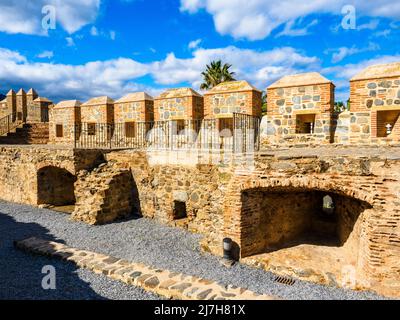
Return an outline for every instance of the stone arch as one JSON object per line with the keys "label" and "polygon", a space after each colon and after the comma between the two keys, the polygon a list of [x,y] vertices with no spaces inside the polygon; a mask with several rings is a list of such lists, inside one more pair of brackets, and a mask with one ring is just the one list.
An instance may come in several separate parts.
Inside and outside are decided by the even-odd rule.
{"label": "stone arch", "polygon": [[[363,211],[373,208],[374,202],[374,194],[367,189],[363,190],[358,186],[338,184],[338,181],[327,176],[323,177],[298,175],[290,177],[275,177],[253,176],[237,177],[231,181],[225,202],[224,219],[224,236],[232,238],[236,244],[236,251],[234,254],[238,258],[246,257],[260,252],[260,239],[254,239],[250,236],[253,231],[252,228],[256,228],[260,218],[251,214],[257,210],[261,210],[259,201],[253,200],[254,204],[244,207],[243,204],[247,195],[250,195],[255,192],[266,194],[283,194],[288,195],[293,193],[314,195],[314,199],[318,199],[314,205],[320,205],[322,210],[323,197],[329,195],[335,203],[338,199],[342,205],[346,201],[346,206],[352,204],[347,204],[350,200],[354,202],[354,207],[361,206],[360,211],[356,214],[357,218]],[[342,245],[349,239],[353,225],[348,228],[342,228],[341,232],[340,241]],[[286,197],[288,202],[294,198]],[[279,206],[275,209],[279,210]]]}
{"label": "stone arch", "polygon": [[76,176],[64,168],[61,168],[57,166],[47,165],[41,165],[37,171],[37,204],[40,205],[44,204],[48,205],[61,206],[71,205],[75,204],[74,184],[76,181]]}

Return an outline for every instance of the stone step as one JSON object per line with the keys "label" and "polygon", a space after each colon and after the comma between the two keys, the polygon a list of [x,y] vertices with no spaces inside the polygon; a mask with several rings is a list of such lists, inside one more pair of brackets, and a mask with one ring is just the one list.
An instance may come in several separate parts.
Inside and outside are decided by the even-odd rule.
{"label": "stone step", "polygon": [[265,295],[260,295],[246,289],[237,287],[230,285],[224,286],[216,282],[196,277],[159,269],[152,268],[143,264],[135,263],[101,254],[84,250],[76,249],[60,243],[48,241],[36,238],[30,238],[25,240],[14,242],[16,248],[32,253],[56,258],[60,258],[75,264],[79,267],[88,269],[98,274],[103,274],[112,279],[121,281],[127,284],[140,287],[147,291],[152,292],[170,299],[185,300],[277,300],[279,299]]}
{"label": "stone step", "polygon": [[3,144],[11,144],[9,145],[18,144],[18,145],[25,144],[47,144],[49,140],[49,123],[38,123],[36,124],[24,124],[18,127],[13,131],[10,132],[5,136],[0,137],[0,143]]}

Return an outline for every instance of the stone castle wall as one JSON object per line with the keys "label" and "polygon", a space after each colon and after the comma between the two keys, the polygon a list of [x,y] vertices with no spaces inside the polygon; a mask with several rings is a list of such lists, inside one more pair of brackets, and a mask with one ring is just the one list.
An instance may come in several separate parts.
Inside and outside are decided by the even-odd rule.
{"label": "stone castle wall", "polygon": [[[147,218],[155,219],[163,223],[186,228],[191,231],[204,235],[203,249],[221,255],[221,240],[227,236],[232,238],[238,246],[239,253],[245,263],[256,254],[268,244],[261,228],[269,226],[265,219],[269,211],[263,209],[262,205],[276,208],[268,214],[275,227],[268,234],[276,245],[287,244],[283,236],[291,234],[293,241],[309,219],[305,204],[320,202],[320,196],[312,193],[330,194],[334,198],[339,215],[338,228],[341,241],[345,242],[341,247],[327,248],[326,259],[330,260],[330,255],[336,255],[338,260],[333,264],[341,267],[350,265],[356,270],[357,288],[376,290],[381,293],[395,296],[400,290],[400,272],[398,264],[400,240],[399,198],[400,192],[400,159],[394,156],[395,151],[382,150],[375,155],[349,153],[345,155],[335,149],[317,150],[311,155],[303,154],[259,153],[255,159],[255,170],[249,172],[245,167],[237,166],[159,164],[150,161],[144,152],[122,151],[103,154],[97,151],[77,151],[53,148],[5,147],[0,149],[0,195],[3,200],[36,205],[41,204],[43,199],[65,201],[40,187],[39,178],[51,182],[48,168],[59,168],[58,176],[66,175],[69,182],[72,175],[77,180],[74,187],[77,204],[76,219],[92,223],[110,222],[129,213],[131,209]],[[294,259],[293,268],[285,265],[286,257],[279,249],[272,253],[275,262],[262,265],[265,269],[313,281],[325,283],[329,280],[340,286],[343,280],[340,270],[325,269],[317,255],[312,255],[306,265],[297,265]],[[87,192],[100,184],[104,186],[88,196]],[[286,198],[296,210],[292,210],[281,200]],[[52,190],[63,190],[59,180]],[[299,217],[304,214],[303,219],[294,218],[292,212],[298,212]],[[327,226],[318,224],[315,231]],[[118,209],[125,208],[124,214],[119,214]],[[181,214],[182,206],[186,215]]]}
{"label": "stone castle wall", "polygon": [[[235,176],[231,179],[225,196],[224,219],[224,235],[232,238],[242,250],[238,253],[244,258],[259,253],[265,244],[266,234],[259,228],[268,226],[265,221],[268,210],[260,211],[260,205],[265,201],[278,200],[268,205],[275,208],[269,219],[275,219],[280,213],[281,218],[268,235],[275,244],[292,232],[292,237],[304,225],[299,223],[299,215],[293,220],[297,208],[313,202],[312,197],[308,197],[306,203],[301,194],[310,190],[332,195],[335,199],[339,217],[338,232],[342,241],[344,235],[349,239],[339,247],[323,253],[328,261],[330,253],[338,258],[329,264],[338,266],[338,270],[325,268],[322,262],[307,260],[301,266],[302,254],[307,257],[307,248],[303,248],[288,265],[290,251],[286,251],[287,256],[279,256],[280,250],[270,256],[270,262],[263,265],[265,269],[280,273],[327,284],[334,283],[339,286],[344,282],[343,266],[354,268],[356,281],[353,288],[366,289],[373,289],[389,295],[396,296],[400,287],[400,270],[395,258],[398,254],[400,239],[399,199],[400,195],[400,163],[398,158],[394,160],[348,156],[331,156],[322,154],[314,157],[294,156],[269,157],[256,161],[256,170],[250,174]],[[282,195],[288,196],[293,192],[301,193],[299,197],[290,197],[292,210],[287,210]],[[307,259],[318,259],[319,254],[310,255]],[[282,197],[274,198],[275,192],[280,192]],[[305,209],[300,212],[309,212]]]}
{"label": "stone castle wall", "polygon": [[[398,143],[400,140],[400,77],[385,78],[351,81],[350,86],[350,112],[351,118],[349,130],[349,135],[350,143],[377,144]],[[389,121],[393,126],[391,135],[384,138],[386,130],[385,124]]]}
{"label": "stone castle wall", "polygon": [[240,113],[252,115],[257,116],[261,116],[261,111],[262,101],[261,92],[253,91],[245,91],[241,92],[224,92],[212,94],[206,94],[204,98],[204,110],[205,118],[226,118],[233,117],[233,113]]}
{"label": "stone castle wall", "polygon": [[40,188],[49,186],[42,186],[38,184],[38,178],[39,170],[49,167],[56,167],[64,170],[72,175],[76,175],[80,170],[89,169],[97,165],[102,161],[103,155],[98,151],[80,151],[76,150],[44,147],[0,147],[0,198],[7,201],[31,205],[39,205],[39,198]]}
{"label": "stone castle wall", "polygon": [[123,123],[131,121],[136,121],[145,122],[154,121],[154,101],[145,100],[147,101],[125,102],[115,103],[114,108],[114,119],[115,123]]}
{"label": "stone castle wall", "polygon": [[102,105],[90,105],[86,106],[82,105],[81,108],[81,121],[85,123],[105,123],[112,124],[114,121],[114,106],[111,104],[106,104]]}
{"label": "stone castle wall", "polygon": [[[50,118],[49,125],[49,143],[52,144],[68,145],[72,145],[74,141],[75,129],[75,125],[81,123],[81,111],[80,106],[74,106],[70,107],[55,107],[51,108],[49,118]],[[62,136],[60,137],[57,136],[57,126],[62,126]]]}
{"label": "stone castle wall", "polygon": [[[322,84],[320,85],[313,85],[293,87],[268,89],[268,114],[264,120],[262,142],[264,144],[280,145],[291,144],[326,144],[330,143],[333,137],[333,119],[334,97],[334,86],[331,84]],[[301,119],[307,122],[314,121],[314,133],[301,133]]]}
{"label": "stone castle wall", "polygon": [[188,96],[186,97],[182,97],[174,98],[174,97],[162,99],[156,99],[154,103],[154,111],[155,109],[154,118],[155,121],[176,120],[180,120],[203,119],[203,97],[193,96]]}

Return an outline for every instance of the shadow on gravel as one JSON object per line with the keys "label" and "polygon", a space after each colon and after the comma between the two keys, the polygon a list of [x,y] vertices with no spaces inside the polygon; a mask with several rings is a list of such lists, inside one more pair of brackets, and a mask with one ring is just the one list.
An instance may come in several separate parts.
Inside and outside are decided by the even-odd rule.
{"label": "shadow on gravel", "polygon": [[[81,280],[76,272],[77,268],[73,264],[55,259],[51,259],[23,252],[14,248],[13,241],[34,237],[53,241],[62,242],[50,234],[49,230],[35,223],[23,223],[15,221],[14,219],[0,212],[0,299],[3,300],[68,300],[93,300],[106,299],[97,294],[90,286],[90,284]],[[42,268],[49,265],[53,266],[56,271],[56,290],[44,290],[42,287],[42,279],[48,274],[42,274]]]}

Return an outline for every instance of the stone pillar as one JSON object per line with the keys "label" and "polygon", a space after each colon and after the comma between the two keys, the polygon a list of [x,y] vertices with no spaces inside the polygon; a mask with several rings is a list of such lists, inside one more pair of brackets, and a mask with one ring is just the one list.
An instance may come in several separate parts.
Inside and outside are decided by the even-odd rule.
{"label": "stone pillar", "polygon": [[18,90],[16,101],[17,101],[17,120],[20,121],[26,122],[27,114],[27,97],[26,92],[22,89],[21,88],[19,92]]}
{"label": "stone pillar", "polygon": [[16,94],[14,90],[10,90],[7,94],[6,99],[9,112],[12,116],[12,121],[15,122],[16,120],[16,111],[17,109],[16,104],[17,106],[16,98]]}
{"label": "stone pillar", "polygon": [[27,92],[26,96],[27,104],[28,106],[34,103],[32,102],[39,97],[36,91],[32,88]]}

